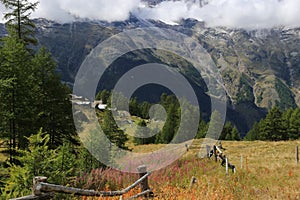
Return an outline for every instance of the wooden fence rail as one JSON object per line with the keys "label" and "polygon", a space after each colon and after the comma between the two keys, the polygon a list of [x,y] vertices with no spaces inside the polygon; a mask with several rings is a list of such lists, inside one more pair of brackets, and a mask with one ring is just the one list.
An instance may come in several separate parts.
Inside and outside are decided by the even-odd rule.
{"label": "wooden fence rail", "polygon": [[226,173],[228,176],[228,169],[231,169],[234,174],[236,171],[236,167],[232,164],[228,162],[228,158],[224,155],[222,150],[220,149],[225,149],[221,146],[218,146],[214,145],[211,151],[211,147],[207,145],[206,147],[207,151],[207,154],[208,158],[214,157],[214,159],[217,163],[218,159],[221,161],[221,165],[226,167]]}
{"label": "wooden fence rail", "polygon": [[106,197],[121,196],[127,193],[131,190],[136,187],[140,184],[141,186],[141,193],[134,196],[129,199],[131,199],[139,197],[145,195],[153,195],[153,193],[148,184],[148,177],[149,177],[151,173],[147,172],[146,171],[146,166],[142,166],[138,168],[140,173],[140,178],[134,183],[126,188],[122,190],[116,191],[102,191],[86,190],[77,188],[69,187],[58,185],[47,183],[47,177],[35,177],[33,181],[33,194],[25,197],[16,198],[10,200],[21,200],[44,199],[51,199],[54,195],[56,193],[60,193],[77,195],[82,196],[89,196]]}

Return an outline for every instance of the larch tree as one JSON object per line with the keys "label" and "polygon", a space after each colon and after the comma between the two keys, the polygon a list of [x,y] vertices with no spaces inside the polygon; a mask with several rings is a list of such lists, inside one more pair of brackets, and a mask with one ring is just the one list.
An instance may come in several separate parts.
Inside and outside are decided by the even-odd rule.
{"label": "larch tree", "polygon": [[113,117],[112,111],[108,110],[106,110],[104,111],[103,120],[103,125],[102,127],[103,131],[107,137],[110,141],[112,143],[118,147],[120,148],[127,149],[127,148],[125,145],[125,144],[128,139],[127,135],[124,132],[124,131],[119,128],[115,122],[114,118]]}
{"label": "larch tree", "polygon": [[32,122],[35,118],[35,108],[33,103],[34,99],[34,93],[32,89],[34,86],[33,76],[32,75],[31,56],[24,46],[24,44],[12,37],[7,37],[3,39],[4,43],[1,49],[1,58],[0,73],[1,81],[7,83],[0,87],[1,108],[2,118],[2,122],[1,126],[2,132],[8,136],[10,155],[10,161],[13,161],[13,152],[17,149],[26,147],[26,141],[25,137],[29,136],[28,134],[36,130],[32,130]]}
{"label": "larch tree", "polygon": [[5,24],[8,31],[9,31],[10,35],[12,35],[16,37],[20,40],[24,42],[26,46],[31,45],[36,45],[38,42],[36,38],[35,37],[35,25],[30,18],[31,13],[36,10],[38,3],[38,2],[33,3],[28,0],[0,0],[1,3],[5,6],[8,11],[4,16],[4,19],[7,20]]}
{"label": "larch tree", "polygon": [[76,138],[76,132],[72,116],[72,111],[70,97],[71,90],[65,85],[60,82],[60,77],[55,71],[57,65],[49,52],[45,48],[41,48],[35,55],[33,59],[34,73],[35,81],[37,89],[36,92],[37,97],[36,106],[38,112],[37,114],[38,118],[35,125],[39,128],[42,127],[44,132],[48,133],[50,137],[49,145],[54,148],[60,145],[65,141],[68,141],[72,143],[77,143]]}

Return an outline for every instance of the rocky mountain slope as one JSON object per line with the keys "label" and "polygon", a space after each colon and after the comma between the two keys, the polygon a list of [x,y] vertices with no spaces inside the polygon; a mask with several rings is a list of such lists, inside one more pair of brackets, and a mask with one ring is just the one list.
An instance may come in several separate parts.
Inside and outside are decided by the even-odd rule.
{"label": "rocky mountain slope", "polygon": [[[105,22],[77,22],[70,24],[60,24],[43,19],[36,20],[37,28],[37,36],[41,44],[45,46],[52,52],[58,63],[58,70],[62,76],[62,80],[72,85],[78,69],[85,58],[96,45],[113,35],[123,30],[141,27],[154,26],[168,28],[181,32],[198,39],[199,43],[208,51],[219,68],[226,86],[229,99],[229,118],[237,123],[242,132],[246,132],[253,123],[263,116],[266,110],[276,105],[282,108],[293,107],[300,104],[300,28],[296,29],[278,28],[270,30],[263,30],[249,31],[238,29],[229,29],[224,27],[214,28],[205,27],[205,24],[192,19],[182,20],[179,26],[170,26],[157,21],[144,22],[132,16],[129,20],[122,22],[107,23]],[[133,64],[139,64],[148,62],[152,60],[159,60],[164,64],[164,57],[159,57],[153,51],[147,51],[145,56],[139,59],[135,59],[131,56],[126,56],[115,63],[115,71],[109,75],[117,77],[125,71],[127,67]],[[201,78],[190,77],[191,81],[200,88],[199,91],[205,93],[205,89],[201,88]],[[0,24],[0,36],[5,34],[4,26]],[[139,55],[136,51],[135,56]]]}

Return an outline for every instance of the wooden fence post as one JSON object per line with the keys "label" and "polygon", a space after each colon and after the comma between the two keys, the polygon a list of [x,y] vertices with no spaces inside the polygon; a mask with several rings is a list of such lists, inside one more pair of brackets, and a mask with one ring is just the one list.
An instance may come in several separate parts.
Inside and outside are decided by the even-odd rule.
{"label": "wooden fence post", "polygon": [[192,189],[193,185],[197,182],[197,179],[193,176],[191,180],[189,189]]}
{"label": "wooden fence post", "polygon": [[213,147],[213,151],[215,159],[215,162],[217,162],[217,149],[215,145]]}
{"label": "wooden fence post", "polygon": [[240,167],[242,170],[243,166],[243,155],[241,155],[240,162]]}
{"label": "wooden fence post", "polygon": [[206,145],[207,157],[208,158],[210,158],[210,154],[211,148],[209,145]]}
{"label": "wooden fence post", "polygon": [[47,177],[39,176],[35,177],[33,179],[33,190],[32,188],[33,195],[39,196],[43,194],[43,192],[42,192],[40,187],[39,186],[40,183],[46,183],[47,181]]}
{"label": "wooden fence post", "polygon": [[185,144],[186,151],[188,152],[189,150],[189,145],[187,144]]}
{"label": "wooden fence post", "polygon": [[295,154],[296,160],[296,164],[299,164],[299,146],[296,146],[296,156]]}
{"label": "wooden fence post", "polygon": [[229,169],[229,164],[227,156],[225,159],[226,161],[226,176],[228,176],[229,172],[228,173]]}
{"label": "wooden fence post", "polygon": [[[141,192],[146,192],[144,191],[150,190],[150,188],[148,182],[148,177],[146,177],[140,184]],[[141,178],[147,174],[147,169],[146,165],[142,165],[143,166],[139,166],[137,169],[139,173],[139,177]],[[147,194],[146,193],[145,197],[152,196],[153,196],[153,192],[151,192]]]}

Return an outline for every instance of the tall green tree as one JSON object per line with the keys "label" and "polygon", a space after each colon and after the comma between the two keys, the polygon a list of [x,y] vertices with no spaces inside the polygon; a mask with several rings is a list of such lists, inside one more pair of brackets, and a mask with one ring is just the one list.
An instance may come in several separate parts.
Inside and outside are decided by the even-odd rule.
{"label": "tall green tree", "polygon": [[35,82],[36,84],[36,100],[35,102],[38,113],[37,114],[38,118],[35,125],[39,128],[42,127],[44,131],[50,135],[50,139],[49,144],[52,148],[56,148],[57,146],[62,145],[62,141],[69,141],[76,144],[76,132],[72,116],[72,111],[70,97],[71,90],[65,85],[60,82],[60,77],[55,71],[57,65],[56,64],[51,55],[45,48],[41,48],[36,54],[33,60]]}
{"label": "tall green tree", "polygon": [[167,143],[171,142],[175,135],[177,133],[179,120],[178,111],[176,104],[172,103],[173,104],[169,104],[169,107],[167,111],[167,118],[164,126],[160,134],[157,135],[156,142],[159,143]]}
{"label": "tall green tree", "polygon": [[143,102],[143,103],[139,105],[139,114],[141,118],[145,119],[149,119],[149,111],[151,107],[151,104],[147,102]]}
{"label": "tall green tree", "polygon": [[[0,111],[2,114],[2,129],[5,134],[9,135],[9,144],[10,154],[18,148],[25,148],[26,144],[26,137],[33,131],[38,131],[33,129],[32,123],[36,118],[35,113],[36,109],[34,106],[34,98],[35,94],[32,88],[34,88],[34,84],[33,69],[31,63],[31,59],[32,57],[26,49],[23,43],[13,37],[7,37],[2,40],[4,41],[1,56],[0,76],[2,81],[6,83],[0,87],[1,108]],[[12,157],[10,159],[12,162]]]}
{"label": "tall green tree", "polygon": [[231,136],[232,130],[232,126],[231,122],[226,122],[224,126],[221,134],[219,138],[221,140],[226,140],[224,139],[229,140],[233,139],[232,138]]}
{"label": "tall green tree", "polygon": [[289,138],[295,140],[300,138],[300,109],[298,108],[296,108],[291,114],[289,126],[288,130]]}
{"label": "tall green tree", "polygon": [[138,103],[137,97],[134,97],[134,98],[130,100],[129,105],[129,110],[131,114],[131,115],[138,116],[140,115]]}
{"label": "tall green tree", "polygon": [[246,141],[252,141],[257,140],[259,139],[260,129],[260,123],[256,122],[255,122],[252,127],[250,131],[247,134],[245,138]]}
{"label": "tall green tree", "polygon": [[231,132],[231,140],[240,141],[241,139],[238,129],[235,127],[234,126]]}
{"label": "tall green tree", "polygon": [[103,120],[102,124],[103,123],[102,127],[103,131],[110,141],[116,145],[116,146],[124,149],[128,149],[127,148],[125,145],[125,144],[128,139],[128,138],[124,132],[124,131],[119,128],[115,122],[111,111],[107,109],[104,111]]}
{"label": "tall green tree", "polygon": [[283,126],[282,113],[279,109],[278,107],[275,107],[271,109],[264,120],[260,123],[260,132],[259,139],[266,140],[276,141],[281,140],[287,140],[288,138],[287,131],[285,127]]}
{"label": "tall green tree", "polygon": [[37,44],[37,40],[34,33],[35,31],[35,25],[30,18],[31,13],[35,10],[38,4],[38,2],[33,3],[28,0],[0,0],[3,5],[10,11],[4,15],[4,17],[7,21],[6,23],[6,27],[8,30],[11,36],[15,36],[16,37],[27,45],[35,45]]}

